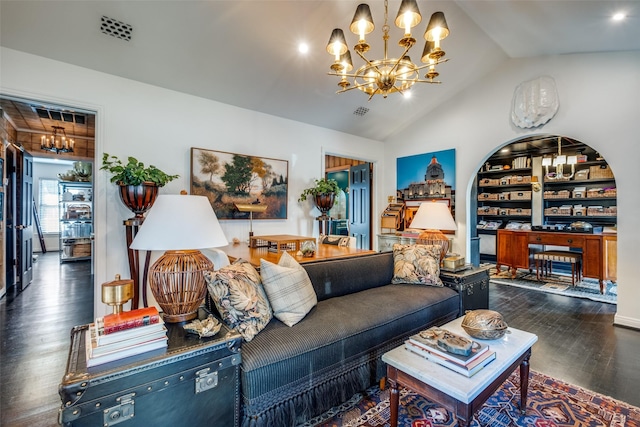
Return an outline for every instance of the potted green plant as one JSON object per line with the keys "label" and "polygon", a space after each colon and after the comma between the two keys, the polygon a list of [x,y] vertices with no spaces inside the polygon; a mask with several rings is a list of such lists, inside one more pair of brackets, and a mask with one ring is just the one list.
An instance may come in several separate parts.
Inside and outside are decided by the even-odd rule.
{"label": "potted green plant", "polygon": [[159,187],[163,186],[167,183],[179,177],[179,175],[170,175],[164,172],[152,165],[147,166],[142,162],[131,156],[127,158],[127,163],[123,163],[120,159],[105,152],[103,156],[101,169],[110,172],[112,176],[110,181],[116,183],[119,187],[119,192],[122,202],[135,214],[135,218],[142,218],[143,214],[153,205],[157,196]]}
{"label": "potted green plant", "polygon": [[316,179],[314,186],[303,190],[298,200],[299,202],[306,201],[308,197],[313,197],[314,204],[321,212],[323,216],[332,208],[335,201],[335,196],[340,190],[337,181],[333,179],[324,178],[320,179]]}

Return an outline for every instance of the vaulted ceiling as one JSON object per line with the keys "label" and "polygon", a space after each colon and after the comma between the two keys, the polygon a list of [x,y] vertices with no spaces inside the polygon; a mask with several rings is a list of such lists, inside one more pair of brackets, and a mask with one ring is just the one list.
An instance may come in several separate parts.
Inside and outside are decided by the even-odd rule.
{"label": "vaulted ceiling", "polygon": [[[579,1],[535,0],[497,0],[417,1],[424,20],[414,32],[418,42],[409,54],[417,62],[422,52],[422,34],[432,12],[444,11],[451,34],[442,44],[450,61],[439,67],[441,85],[417,84],[411,91],[413,96],[408,100],[397,94],[384,98],[377,96],[368,103],[367,96],[358,90],[337,95],[337,79],[326,75],[332,60],[325,50],[330,33],[334,27],[342,27],[350,45],[356,44],[356,37],[347,30],[358,2],[349,0],[333,1],[308,0],[164,1],[15,1],[1,0],[0,42],[2,46],[166,88],[281,117],[383,141],[482,78],[510,58],[625,50],[640,50],[640,2],[604,0]],[[376,28],[367,38],[373,49],[367,56],[374,58],[382,56],[383,1],[369,1]],[[131,25],[129,41],[101,33],[102,16]],[[389,8],[391,31],[389,44],[390,56],[401,54],[396,43],[402,32],[392,24],[401,1],[390,0]],[[627,19],[617,22],[610,20],[614,12],[627,13]],[[306,56],[297,51],[300,42],[308,43],[310,50]],[[362,64],[352,51],[355,67]]]}

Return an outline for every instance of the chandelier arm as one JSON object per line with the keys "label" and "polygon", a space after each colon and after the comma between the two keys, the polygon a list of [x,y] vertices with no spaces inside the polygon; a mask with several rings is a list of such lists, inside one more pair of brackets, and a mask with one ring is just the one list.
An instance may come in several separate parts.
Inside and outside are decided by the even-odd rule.
{"label": "chandelier arm", "polygon": [[432,64],[432,63],[422,65],[417,67],[416,70],[421,70],[428,67],[435,66],[436,66],[443,63],[448,62],[450,58],[445,58],[447,59],[442,59],[437,61]]}
{"label": "chandelier arm", "polygon": [[[391,70],[391,72],[393,72],[395,73],[398,67],[400,62],[405,56],[408,52],[410,50],[411,46],[407,47],[406,47],[403,53],[399,56],[397,60],[394,64]],[[386,56],[385,54],[385,58],[386,60]]]}
{"label": "chandelier arm", "polygon": [[414,82],[416,83],[423,83],[436,84],[440,84],[443,82],[439,81],[424,80],[419,79]]}
{"label": "chandelier arm", "polygon": [[328,72],[327,75],[341,77],[349,77],[354,78],[359,76],[357,74],[349,73],[336,73]]}
{"label": "chandelier arm", "polygon": [[380,70],[378,68],[374,63],[366,58],[362,53],[356,50],[356,54],[357,52],[358,54],[368,66],[372,67],[378,74],[382,74]]}

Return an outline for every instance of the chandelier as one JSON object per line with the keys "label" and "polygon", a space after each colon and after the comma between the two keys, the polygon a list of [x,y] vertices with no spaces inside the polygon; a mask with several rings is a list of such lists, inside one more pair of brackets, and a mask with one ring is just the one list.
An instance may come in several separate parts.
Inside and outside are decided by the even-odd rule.
{"label": "chandelier", "polygon": [[74,139],[67,139],[66,133],[64,127],[56,126],[52,126],[53,130],[52,134],[49,136],[42,136],[41,141],[41,149],[47,151],[51,151],[57,153],[65,153],[74,151]]}
{"label": "chandelier", "polygon": [[[388,58],[389,27],[388,22],[388,0],[384,1],[384,24],[382,28],[384,47],[384,59],[368,60],[364,54],[371,48],[365,39],[365,35],[371,33],[375,28],[369,6],[361,3],[357,8],[349,28],[351,32],[359,36],[359,41],[353,48],[365,63],[352,74],[353,65],[350,53],[342,30],[338,28],[333,30],[327,46],[327,52],[335,57],[329,75],[340,77],[338,84],[341,88],[337,93],[342,93],[356,88],[368,94],[370,100],[376,95],[381,95],[385,98],[391,93],[403,93],[417,83],[427,83],[438,84],[442,82],[433,80],[439,75],[435,66],[449,60],[444,58],[445,52],[441,49],[440,42],[450,34],[443,12],[436,12],[432,14],[424,35],[426,42],[421,58],[423,65],[415,65],[407,54],[417,40],[411,36],[411,28],[419,24],[422,19],[415,0],[402,0],[395,22],[396,27],[404,29],[404,37],[397,42],[404,51],[396,58]],[[424,68],[426,72],[423,79],[419,77]],[[352,78],[353,86],[347,79]]]}
{"label": "chandelier", "polygon": [[[573,155],[567,156],[562,154],[561,149],[561,137],[557,137],[558,149],[557,155],[550,157],[546,156],[542,158],[542,164],[545,168],[545,180],[569,180],[575,175],[575,166],[577,163],[577,156]],[[564,172],[564,165],[571,165],[571,174],[565,174]],[[549,172],[549,166],[552,166],[556,168],[556,172]]]}

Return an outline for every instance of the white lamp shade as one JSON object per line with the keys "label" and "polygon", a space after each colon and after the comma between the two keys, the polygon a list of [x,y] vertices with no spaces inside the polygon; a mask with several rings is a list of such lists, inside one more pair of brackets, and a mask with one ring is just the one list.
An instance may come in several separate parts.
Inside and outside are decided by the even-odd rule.
{"label": "white lamp shade", "polygon": [[457,228],[455,221],[447,204],[435,201],[421,203],[410,225],[411,228],[430,230],[456,230]]}
{"label": "white lamp shade", "polygon": [[575,155],[570,155],[572,156],[568,156],[567,160],[567,164],[572,165],[574,165],[578,163],[577,160],[577,156]]}
{"label": "white lamp shade", "polygon": [[542,162],[542,166],[551,166],[552,164],[552,159],[549,157],[543,157]]}
{"label": "white lamp shade", "polygon": [[130,247],[136,250],[187,250],[200,249],[224,246],[228,244],[227,240],[208,199],[204,196],[184,195],[159,195],[144,220]]}

